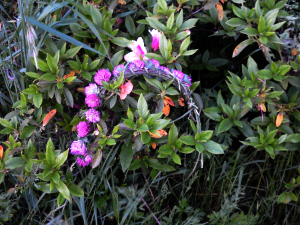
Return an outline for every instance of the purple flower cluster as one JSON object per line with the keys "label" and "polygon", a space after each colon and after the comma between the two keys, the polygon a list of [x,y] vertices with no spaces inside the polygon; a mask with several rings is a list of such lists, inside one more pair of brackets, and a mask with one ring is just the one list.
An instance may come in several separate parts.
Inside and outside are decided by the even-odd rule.
{"label": "purple flower cluster", "polygon": [[78,136],[81,137],[85,137],[92,129],[91,125],[87,122],[85,121],[81,121],[83,122],[79,122],[77,126]]}
{"label": "purple flower cluster", "polygon": [[99,85],[102,85],[101,81],[102,83],[102,81],[106,81],[106,82],[110,80],[111,76],[111,74],[108,70],[104,69],[99,70],[97,73],[96,73],[94,78],[95,82]]}
{"label": "purple flower cluster", "polygon": [[92,108],[90,109],[86,112],[86,118],[89,122],[96,123],[100,121],[100,115],[99,111],[96,110]]}
{"label": "purple flower cluster", "polygon": [[101,101],[97,94],[91,94],[87,96],[86,95],[85,102],[88,106],[89,107],[98,107],[101,103]]}
{"label": "purple flower cluster", "polygon": [[[88,154],[87,149],[83,141],[82,140],[78,140],[73,142],[72,143],[70,148],[71,154],[76,155],[77,155],[77,163],[80,165],[78,166],[84,167],[88,165],[92,162],[92,155]],[[81,158],[82,156],[84,157],[83,159]]]}
{"label": "purple flower cluster", "polygon": [[184,74],[184,73],[178,70],[174,70],[173,73],[173,75],[181,81],[183,81],[185,75]]}
{"label": "purple flower cluster", "polygon": [[90,84],[88,85],[90,86],[85,87],[85,92],[86,96],[93,94],[97,94],[99,93],[99,89],[97,85],[98,84],[92,83]]}

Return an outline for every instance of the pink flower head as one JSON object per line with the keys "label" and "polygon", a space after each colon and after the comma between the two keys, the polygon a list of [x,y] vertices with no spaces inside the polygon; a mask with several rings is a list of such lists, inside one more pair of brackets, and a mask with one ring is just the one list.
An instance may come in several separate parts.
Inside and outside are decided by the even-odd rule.
{"label": "pink flower head", "polygon": [[184,73],[180,71],[176,70],[174,70],[173,73],[173,75],[181,81],[183,81],[184,75]]}
{"label": "pink flower head", "polygon": [[158,60],[152,59],[151,61],[154,65],[157,69],[160,65],[160,64]]}
{"label": "pink flower head", "polygon": [[77,160],[76,160],[79,165],[79,166],[84,167],[88,166],[92,161],[92,155],[86,155],[84,159],[83,159],[79,157],[77,157]]}
{"label": "pink flower head", "polygon": [[191,31],[190,30],[186,30],[186,34],[189,35],[191,34]]}
{"label": "pink flower head", "polygon": [[107,81],[105,82],[109,81],[110,77],[111,77],[111,73],[107,70],[106,69],[102,69],[98,71],[95,75],[94,79],[97,84],[102,85],[101,82],[102,81]]}
{"label": "pink flower head", "polygon": [[125,61],[130,62],[137,61],[135,60],[140,60],[140,57],[144,59],[148,59],[144,56],[147,52],[147,51],[144,45],[144,42],[142,38],[140,37],[136,40],[138,41],[133,41],[133,44],[129,46],[128,46],[132,51],[124,56]]}
{"label": "pink flower head", "polygon": [[91,94],[87,96],[86,95],[85,102],[88,106],[89,107],[98,107],[100,105],[101,101],[97,94]]}
{"label": "pink flower head", "polygon": [[92,129],[91,125],[87,122],[85,121],[81,121],[83,122],[79,122],[77,126],[78,136],[83,137],[85,137]]}
{"label": "pink flower head", "polygon": [[113,71],[113,76],[118,76],[124,69],[124,65],[121,64],[121,65],[116,66]]}
{"label": "pink flower head", "polygon": [[100,121],[100,115],[99,111],[96,110],[92,108],[93,109],[89,109],[86,113],[86,118],[89,122],[96,123]]}
{"label": "pink flower head", "polygon": [[162,66],[160,66],[159,69],[168,74],[172,73],[171,72],[169,68]]}
{"label": "pink flower head", "polygon": [[137,61],[133,61],[133,64],[137,67],[135,68],[142,69],[143,69],[145,65],[145,63],[141,60],[135,60]]}
{"label": "pink flower head", "polygon": [[93,94],[97,94],[99,93],[99,89],[97,85],[98,84],[92,83],[90,84],[88,85],[90,86],[85,87],[85,92],[86,96]]}
{"label": "pink flower head", "polygon": [[127,80],[128,82],[123,85],[120,86],[120,92],[121,90],[120,99],[122,100],[126,98],[128,94],[130,94],[133,88],[133,86],[131,82],[132,81]]}
{"label": "pink flower head", "polygon": [[71,145],[70,150],[71,154],[76,155],[85,155],[87,151],[87,149],[83,141],[79,140],[75,141],[73,141]]}
{"label": "pink flower head", "polygon": [[155,29],[154,28],[151,32],[149,29],[149,31],[152,36],[152,47],[154,50],[155,52],[158,48],[159,50],[159,44],[160,38],[162,33],[159,31]]}

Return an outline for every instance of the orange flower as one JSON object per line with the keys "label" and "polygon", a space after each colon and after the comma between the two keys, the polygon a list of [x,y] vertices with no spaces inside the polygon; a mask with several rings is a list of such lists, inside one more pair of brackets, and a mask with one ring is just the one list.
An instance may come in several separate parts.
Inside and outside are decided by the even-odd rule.
{"label": "orange flower", "polygon": [[168,105],[174,106],[174,103],[172,99],[168,97],[164,97],[164,106],[163,111],[164,115],[168,116],[170,112],[170,106]]}
{"label": "orange flower", "polygon": [[279,127],[281,125],[283,118],[283,112],[281,112],[277,115],[276,120],[276,127]]}
{"label": "orange flower", "polygon": [[3,147],[4,146],[0,145],[0,157],[2,160],[3,156]]}
{"label": "orange flower", "polygon": [[43,121],[42,127],[43,125],[43,127],[46,126],[51,119],[56,113],[56,109],[54,109],[50,111],[45,117]]}
{"label": "orange flower", "polygon": [[181,98],[177,101],[179,101],[179,105],[182,106],[186,105],[184,104],[184,100],[185,99]]}
{"label": "orange flower", "polygon": [[162,130],[158,130],[155,132],[159,133],[159,135],[151,133],[152,132],[148,131],[149,132],[151,137],[155,138],[159,138],[168,134],[167,133],[166,131],[161,129]]}
{"label": "orange flower", "polygon": [[126,95],[130,94],[133,88],[133,86],[131,82],[132,81],[127,80],[128,82],[123,85],[120,86],[120,92],[121,90],[120,99],[123,100],[128,96]]}

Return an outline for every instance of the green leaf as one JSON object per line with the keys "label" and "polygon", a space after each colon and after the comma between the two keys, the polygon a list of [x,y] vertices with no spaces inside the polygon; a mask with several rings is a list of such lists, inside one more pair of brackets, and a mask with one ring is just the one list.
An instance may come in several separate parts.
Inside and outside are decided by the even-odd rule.
{"label": "green leaf", "polygon": [[8,159],[5,163],[5,168],[8,169],[14,169],[20,167],[24,165],[25,161],[22,157],[14,157],[10,159]]}
{"label": "green leaf", "polygon": [[259,33],[263,33],[264,32],[266,27],[266,23],[264,17],[262,16],[260,16],[259,21],[258,27],[258,31]]}
{"label": "green leaf", "polygon": [[69,150],[67,150],[57,156],[55,160],[55,167],[59,168],[66,160],[67,159]]}
{"label": "green leaf", "polygon": [[211,153],[214,154],[224,154],[224,152],[221,146],[217,143],[213,141],[208,140],[210,141],[205,142],[207,143],[202,143],[205,149]]}
{"label": "green leaf", "polygon": [[68,187],[69,190],[72,195],[75,196],[79,197],[84,196],[84,194],[83,190],[74,184],[70,184]]}
{"label": "green leaf", "polygon": [[62,205],[65,199],[61,193],[59,193],[57,199],[57,205],[60,206]]}
{"label": "green leaf", "polygon": [[53,81],[57,79],[55,78],[57,78],[55,74],[51,73],[45,73],[44,75],[43,73],[42,79],[46,80],[47,81]]}
{"label": "green leaf", "polygon": [[184,144],[194,146],[196,144],[195,139],[194,137],[188,135],[186,136],[181,136],[179,140],[181,140]]}
{"label": "green leaf", "polygon": [[260,79],[270,79],[274,76],[273,75],[272,71],[267,69],[265,69],[258,71],[258,72],[257,74]]}
{"label": "green leaf", "polygon": [[0,124],[4,127],[9,128],[13,128],[13,126],[11,122],[2,118],[0,118]]}
{"label": "green leaf", "polygon": [[138,109],[138,113],[143,117],[141,118],[146,118],[146,117],[148,113],[148,106],[146,101],[143,95],[141,94],[138,100],[137,107]]}
{"label": "green leaf", "polygon": [[66,54],[68,58],[72,58],[78,53],[81,48],[81,46],[76,46],[76,47],[69,49],[66,53]]}
{"label": "green leaf", "polygon": [[72,94],[69,90],[68,88],[64,87],[63,89],[64,95],[66,99],[66,102],[68,106],[73,107],[74,103],[73,95]]}
{"label": "green leaf", "polygon": [[54,150],[54,146],[51,138],[49,138],[49,139],[46,146],[46,160],[49,166],[51,167],[55,165],[55,159]]}
{"label": "green leaf", "polygon": [[258,30],[257,30],[253,28],[248,28],[250,27],[246,28],[240,32],[249,36],[254,36],[259,35],[259,34]]}
{"label": "green leaf", "polygon": [[160,83],[157,79],[152,79],[145,77],[144,77],[147,82],[148,83],[153,86],[161,90],[161,91],[165,89],[164,88],[162,84],[161,85],[161,81]]}
{"label": "green leaf", "polygon": [[140,125],[135,129],[141,132],[149,131],[149,128],[147,124],[142,124]]}
{"label": "green leaf", "polygon": [[38,79],[42,78],[41,77],[38,73],[32,72],[26,72],[26,75],[33,78]]}
{"label": "green leaf", "polygon": [[181,44],[180,49],[180,53],[182,53],[187,49],[190,44],[190,37],[187,37]]}
{"label": "green leaf", "polygon": [[288,135],[288,136],[285,140],[285,142],[296,143],[300,142],[300,134],[290,134],[292,135]]}
{"label": "green leaf", "polygon": [[189,147],[184,147],[180,149],[178,149],[179,152],[187,154],[191,153],[196,149]]}
{"label": "green leaf", "polygon": [[57,64],[55,60],[51,55],[47,53],[47,57],[46,60],[51,72],[55,74],[57,74],[58,68]]}
{"label": "green leaf", "polygon": [[233,27],[237,27],[242,25],[246,26],[248,25],[246,21],[242,19],[238,18],[233,18],[231,19],[227,21],[226,20],[226,24]]}
{"label": "green leaf", "polygon": [[232,58],[233,56],[233,58],[240,54],[247,46],[252,44],[253,42],[253,40],[249,39],[246,40],[242,42],[237,46],[236,47],[233,52]]}
{"label": "green leaf", "polygon": [[140,159],[135,159],[131,164],[129,168],[129,170],[135,170],[139,168],[143,164],[142,159],[138,158]]}
{"label": "green leaf", "polygon": [[173,153],[174,150],[173,149],[170,145],[166,144],[162,145],[159,149],[159,153],[166,154],[164,155],[169,155]]}
{"label": "green leaf", "polygon": [[55,185],[55,186],[60,193],[62,194],[64,198],[69,199],[67,200],[71,201],[71,197],[69,189],[67,187],[63,181],[59,180],[60,181],[56,184]]}
{"label": "green leaf", "polygon": [[169,131],[168,137],[168,141],[170,145],[174,145],[176,140],[178,139],[178,132],[177,128],[174,123],[173,123]]}
{"label": "green leaf", "polygon": [[123,144],[121,150],[120,156],[120,160],[123,172],[125,172],[129,167],[133,157],[134,153],[134,151],[132,147],[132,143],[130,142],[128,146],[124,143]]}
{"label": "green leaf", "polygon": [[212,130],[209,130],[201,132],[199,135],[196,135],[196,139],[200,141],[207,141],[212,137],[213,133],[213,132]]}
{"label": "green leaf", "polygon": [[166,32],[166,27],[160,22],[159,22],[157,18],[149,17],[146,18],[146,19],[151,27],[152,27],[160,31]]}
{"label": "green leaf", "polygon": [[32,134],[32,133],[37,127],[38,126],[30,125],[25,127],[24,127],[21,132],[20,138],[23,139],[29,138]]}
{"label": "green leaf", "polygon": [[43,96],[42,93],[37,93],[33,95],[33,102],[34,104],[38,109],[41,105],[43,100]]}
{"label": "green leaf", "polygon": [[142,132],[141,135],[141,139],[144,144],[150,143],[149,142],[151,139],[151,137],[149,133],[150,132]]}
{"label": "green leaf", "polygon": [[181,165],[181,159],[179,155],[175,153],[174,152],[171,156],[173,161],[177,164]]}
{"label": "green leaf", "polygon": [[233,122],[232,119],[228,118],[227,118],[223,120],[222,121],[219,126],[218,129],[218,133],[220,133],[224,132],[228,130],[233,126]]}

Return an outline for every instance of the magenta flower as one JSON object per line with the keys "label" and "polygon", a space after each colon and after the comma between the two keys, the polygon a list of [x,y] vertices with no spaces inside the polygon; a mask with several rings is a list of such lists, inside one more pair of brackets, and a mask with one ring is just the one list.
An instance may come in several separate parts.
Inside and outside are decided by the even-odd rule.
{"label": "magenta flower", "polygon": [[78,166],[84,167],[88,166],[92,161],[92,155],[86,155],[84,159],[83,159],[79,157],[77,157],[77,163],[80,165]]}
{"label": "magenta flower", "polygon": [[159,69],[168,74],[172,73],[171,72],[169,68],[162,66],[160,66]]}
{"label": "magenta flower", "polygon": [[96,123],[100,121],[100,115],[99,111],[96,110],[92,108],[93,109],[89,109],[86,113],[86,118],[89,122]]}
{"label": "magenta flower", "polygon": [[183,81],[184,75],[184,73],[180,71],[176,70],[174,70],[173,73],[173,75],[181,81]]}
{"label": "magenta flower", "polygon": [[87,122],[85,121],[81,121],[83,122],[79,122],[79,124],[77,126],[78,136],[83,137],[85,137],[92,129],[91,125]]}
{"label": "magenta flower", "polygon": [[121,65],[116,66],[113,71],[113,76],[118,76],[124,69],[124,65],[121,64]]}
{"label": "magenta flower", "polygon": [[109,81],[110,77],[111,77],[111,73],[107,70],[106,69],[102,69],[98,71],[95,75],[94,79],[97,84],[102,85],[101,81],[102,82],[103,81],[107,81],[105,82]]}
{"label": "magenta flower", "polygon": [[137,60],[132,63],[137,67],[135,68],[142,69],[143,69],[145,65],[145,63],[141,60]]}
{"label": "magenta flower", "polygon": [[97,94],[99,93],[99,89],[97,85],[98,84],[92,83],[90,84],[88,85],[90,86],[85,87],[85,92],[86,96],[93,94]]}
{"label": "magenta flower", "polygon": [[87,149],[83,141],[79,140],[75,141],[73,141],[71,145],[70,150],[71,154],[76,155],[85,155],[87,151]]}
{"label": "magenta flower", "polygon": [[101,101],[97,94],[91,94],[87,96],[86,95],[85,102],[88,106],[89,107],[98,107],[100,105]]}
{"label": "magenta flower", "polygon": [[160,38],[162,33],[159,31],[155,29],[154,28],[151,32],[149,29],[149,31],[152,36],[152,47],[155,52],[158,48],[159,50],[159,44]]}
{"label": "magenta flower", "polygon": [[186,30],[186,34],[189,35],[191,34],[191,31],[190,30]]}
{"label": "magenta flower", "polygon": [[131,62],[142,59],[148,59],[144,56],[147,52],[147,51],[144,45],[144,42],[142,38],[140,37],[136,40],[138,41],[133,41],[133,44],[129,45],[131,46],[127,46],[133,51],[124,56],[125,61],[130,62]]}
{"label": "magenta flower", "polygon": [[157,69],[160,65],[160,64],[158,60],[152,59],[151,61],[154,65]]}

